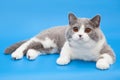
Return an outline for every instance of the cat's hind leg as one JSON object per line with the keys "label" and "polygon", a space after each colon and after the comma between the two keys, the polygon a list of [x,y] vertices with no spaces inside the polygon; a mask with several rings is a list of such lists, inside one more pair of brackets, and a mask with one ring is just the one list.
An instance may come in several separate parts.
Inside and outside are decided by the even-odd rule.
{"label": "cat's hind leg", "polygon": [[54,42],[55,41],[48,38],[45,38],[44,40],[36,38],[35,36],[34,38],[30,39],[30,40],[23,44],[17,49],[15,49],[17,50],[12,53],[12,58],[17,59],[21,59],[26,52],[27,54],[27,58],[31,60],[32,58],[32,60],[36,58],[39,54],[39,53],[42,54],[40,53],[45,54],[51,54],[59,52],[58,51],[58,49],[56,43]]}
{"label": "cat's hind leg", "polygon": [[33,60],[37,58],[40,54],[43,54],[39,52],[41,51],[39,51],[34,49],[29,49],[27,52],[26,56],[29,60]]}
{"label": "cat's hind leg", "polygon": [[33,41],[31,40],[28,41],[24,43],[14,51],[11,55],[12,58],[15,59],[21,59],[23,57],[24,53],[24,52],[28,47],[31,43]]}
{"label": "cat's hind leg", "polygon": [[38,51],[42,49],[42,44],[40,42],[33,40],[36,38],[33,38],[24,43],[11,54],[13,55],[11,55],[13,59],[20,59],[24,56],[25,52],[26,54],[29,49],[33,49],[38,50]]}

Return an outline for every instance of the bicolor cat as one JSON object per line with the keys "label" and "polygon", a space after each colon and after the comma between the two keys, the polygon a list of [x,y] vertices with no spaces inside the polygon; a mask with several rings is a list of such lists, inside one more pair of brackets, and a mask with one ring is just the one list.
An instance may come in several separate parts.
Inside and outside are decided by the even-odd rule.
{"label": "bicolor cat", "polygon": [[5,53],[12,53],[12,58],[17,59],[21,59],[26,53],[27,58],[31,60],[32,60],[36,59],[39,55],[46,54],[60,53],[60,57],[56,60],[57,64],[61,65],[65,65],[69,63],[71,62],[69,61],[76,59],[88,61],[95,61],[96,63],[96,67],[99,69],[108,69],[112,63],[113,64],[115,61],[115,55],[112,49],[108,44],[104,35],[100,28],[100,16],[98,15],[90,19],[86,18],[78,18],[72,13],[71,12],[68,16],[69,21],[69,25],[65,26],[54,27],[44,31],[40,33],[32,38],[31,39],[19,42],[11,46],[5,50]]}

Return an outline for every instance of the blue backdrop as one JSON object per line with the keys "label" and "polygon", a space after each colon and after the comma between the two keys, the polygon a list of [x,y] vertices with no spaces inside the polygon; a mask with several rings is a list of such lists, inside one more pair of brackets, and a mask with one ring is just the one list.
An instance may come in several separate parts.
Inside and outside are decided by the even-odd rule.
{"label": "blue backdrop", "polygon": [[[120,47],[119,49],[120,41],[120,0],[69,0],[0,0],[0,80],[39,80],[49,80],[47,79],[56,80],[89,80],[120,80]],[[69,12],[74,12],[77,16],[82,17],[86,17],[90,18],[96,15],[96,14],[100,14],[102,18],[101,23],[101,28],[105,34],[109,44],[110,44],[115,51],[117,59],[115,64],[113,64],[109,70],[102,71],[97,69],[94,62],[74,61],[72,61],[69,65],[65,66],[58,66],[56,63],[56,59],[57,59],[59,55],[54,55],[40,56],[34,61],[30,61],[25,58],[25,56],[22,60],[18,60],[16,61],[12,60],[10,55],[4,55],[4,49],[10,45],[21,40],[27,39],[32,37],[41,31],[45,29],[49,28],[53,26],[64,25],[68,24],[68,19],[67,17]]]}

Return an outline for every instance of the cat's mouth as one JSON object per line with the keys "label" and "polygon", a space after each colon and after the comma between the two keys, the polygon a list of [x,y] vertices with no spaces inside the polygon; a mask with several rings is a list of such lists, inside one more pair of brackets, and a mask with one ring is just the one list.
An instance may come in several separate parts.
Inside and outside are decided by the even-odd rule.
{"label": "cat's mouth", "polygon": [[84,42],[84,38],[80,38],[76,39],[70,39],[76,42]]}
{"label": "cat's mouth", "polygon": [[85,43],[89,42],[89,40],[84,38],[79,38],[75,40],[73,38],[72,40],[77,43]]}
{"label": "cat's mouth", "polygon": [[77,40],[82,40],[85,39],[81,37]]}

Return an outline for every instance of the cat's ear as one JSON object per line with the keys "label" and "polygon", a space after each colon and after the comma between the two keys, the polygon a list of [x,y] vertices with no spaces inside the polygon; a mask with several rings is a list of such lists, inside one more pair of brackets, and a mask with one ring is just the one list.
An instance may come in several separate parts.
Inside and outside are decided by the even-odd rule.
{"label": "cat's ear", "polygon": [[100,23],[100,19],[101,19],[100,15],[97,15],[91,19],[92,23],[96,26],[94,27],[99,27]]}
{"label": "cat's ear", "polygon": [[72,25],[76,23],[77,22],[77,18],[73,13],[69,13],[68,17],[69,21],[69,25]]}

